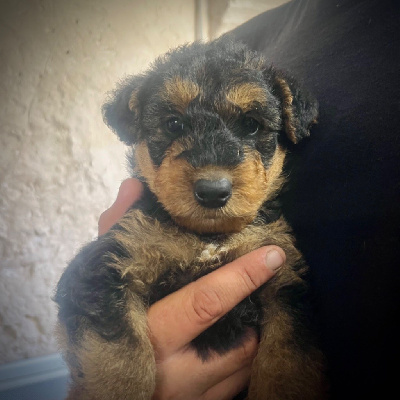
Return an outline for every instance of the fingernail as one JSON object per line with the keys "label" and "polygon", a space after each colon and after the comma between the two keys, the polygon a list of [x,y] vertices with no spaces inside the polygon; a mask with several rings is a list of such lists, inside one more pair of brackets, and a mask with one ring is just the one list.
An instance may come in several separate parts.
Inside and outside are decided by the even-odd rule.
{"label": "fingernail", "polygon": [[274,272],[278,271],[283,264],[284,260],[281,254],[276,250],[270,250],[266,255],[265,263],[266,263],[267,268],[268,268],[273,272]]}

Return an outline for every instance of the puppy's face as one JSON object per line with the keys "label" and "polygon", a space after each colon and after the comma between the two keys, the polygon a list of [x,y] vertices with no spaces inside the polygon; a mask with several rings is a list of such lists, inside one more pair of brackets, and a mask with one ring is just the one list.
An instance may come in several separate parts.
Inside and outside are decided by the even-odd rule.
{"label": "puppy's face", "polygon": [[282,181],[281,175],[285,154],[283,136],[295,143],[308,133],[309,126],[316,117],[316,103],[300,92],[293,82],[288,81],[272,68],[267,67],[263,59],[240,45],[218,41],[207,45],[197,44],[179,49],[158,60],[146,75],[131,78],[115,92],[111,100],[104,107],[105,120],[119,135],[124,142],[134,145],[137,172],[147,183],[160,202],[178,224],[198,233],[225,233],[238,231],[255,218],[262,204],[280,188]]}

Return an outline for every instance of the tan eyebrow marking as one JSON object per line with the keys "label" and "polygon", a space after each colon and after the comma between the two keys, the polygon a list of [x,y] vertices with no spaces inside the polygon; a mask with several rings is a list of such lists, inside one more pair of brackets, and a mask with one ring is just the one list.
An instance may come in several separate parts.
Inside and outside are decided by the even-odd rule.
{"label": "tan eyebrow marking", "polygon": [[265,105],[267,101],[267,95],[264,89],[254,83],[243,83],[233,87],[229,89],[226,95],[226,99],[230,102],[241,108],[244,111],[249,111],[254,103],[258,103],[262,105]]}
{"label": "tan eyebrow marking", "polygon": [[175,77],[170,79],[165,82],[163,90],[161,94],[162,99],[174,105],[179,112],[184,113],[190,102],[194,99],[200,94],[200,90],[199,86],[195,83],[189,80],[183,79],[180,77]]}

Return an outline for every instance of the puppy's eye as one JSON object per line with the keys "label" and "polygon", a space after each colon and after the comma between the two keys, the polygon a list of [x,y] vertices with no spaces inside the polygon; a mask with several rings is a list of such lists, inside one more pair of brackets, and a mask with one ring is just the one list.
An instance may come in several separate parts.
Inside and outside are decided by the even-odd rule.
{"label": "puppy's eye", "polygon": [[243,135],[250,136],[255,135],[258,131],[260,129],[261,125],[256,119],[250,116],[247,115],[243,118],[242,123]]}
{"label": "puppy's eye", "polygon": [[175,117],[171,118],[166,122],[166,130],[170,133],[174,135],[178,135],[184,132],[185,128],[185,126],[183,122],[179,118]]}

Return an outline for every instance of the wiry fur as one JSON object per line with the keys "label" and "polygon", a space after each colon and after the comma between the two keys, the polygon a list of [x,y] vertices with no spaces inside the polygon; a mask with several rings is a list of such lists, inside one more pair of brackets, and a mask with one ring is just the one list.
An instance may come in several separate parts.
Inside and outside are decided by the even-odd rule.
{"label": "wiry fur", "polygon": [[[278,196],[285,179],[283,167],[287,149],[309,134],[309,127],[317,117],[317,103],[295,81],[269,66],[262,57],[225,39],[206,44],[197,43],[180,48],[159,59],[146,74],[130,78],[119,87],[104,107],[105,120],[126,144],[135,144],[132,161],[134,172],[145,184],[144,196],[109,232],[83,248],[65,271],[59,282],[55,299],[59,307],[59,335],[73,379],[69,400],[127,400],[150,399],[155,387],[155,360],[147,329],[146,314],[148,307],[159,299],[223,265],[261,246],[273,244],[282,247],[287,257],[286,263],[273,279],[242,302],[192,342],[200,357],[206,360],[212,352],[223,353],[240,344],[249,326],[256,329],[260,336],[259,351],[254,363],[248,394],[248,399],[289,400],[320,400],[326,397],[322,357],[311,328],[305,276],[308,269],[294,243],[290,228],[280,213]],[[193,191],[194,184],[201,179],[217,180],[222,178],[232,182],[232,195],[224,206],[209,209],[196,201]],[[168,130],[170,118],[178,120],[179,132]]]}

